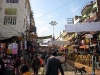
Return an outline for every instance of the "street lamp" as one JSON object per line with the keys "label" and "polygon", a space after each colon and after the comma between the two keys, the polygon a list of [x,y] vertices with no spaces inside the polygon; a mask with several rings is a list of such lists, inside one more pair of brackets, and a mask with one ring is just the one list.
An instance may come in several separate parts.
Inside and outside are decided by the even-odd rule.
{"label": "street lamp", "polygon": [[50,21],[52,22],[48,24],[51,24],[53,27],[53,35],[52,39],[54,40],[55,39],[54,34],[54,26],[58,23],[55,21]]}

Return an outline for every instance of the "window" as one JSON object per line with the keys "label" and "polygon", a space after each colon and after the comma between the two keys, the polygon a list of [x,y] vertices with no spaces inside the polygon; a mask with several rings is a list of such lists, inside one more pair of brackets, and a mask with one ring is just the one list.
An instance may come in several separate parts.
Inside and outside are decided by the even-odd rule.
{"label": "window", "polygon": [[26,7],[26,1],[25,3],[25,9]]}
{"label": "window", "polygon": [[9,3],[9,0],[6,0],[6,3]]}
{"label": "window", "polygon": [[6,0],[6,3],[18,3],[19,0]]}
{"label": "window", "polygon": [[10,3],[13,3],[13,0],[10,0]]}
{"label": "window", "polygon": [[15,16],[4,16],[4,25],[16,25],[17,17]]}

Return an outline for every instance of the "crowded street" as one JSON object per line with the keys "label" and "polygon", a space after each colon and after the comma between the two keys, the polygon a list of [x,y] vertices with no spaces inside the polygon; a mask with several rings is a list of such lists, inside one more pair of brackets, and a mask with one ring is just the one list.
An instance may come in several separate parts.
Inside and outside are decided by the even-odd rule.
{"label": "crowded street", "polygon": [[[67,75],[74,75],[76,74],[72,71],[65,71],[64,74]],[[31,69],[30,70],[30,71],[33,75],[33,70]],[[41,75],[39,71],[38,75]],[[59,75],[61,75],[60,73]]]}
{"label": "crowded street", "polygon": [[100,75],[100,0],[0,0],[0,75]]}

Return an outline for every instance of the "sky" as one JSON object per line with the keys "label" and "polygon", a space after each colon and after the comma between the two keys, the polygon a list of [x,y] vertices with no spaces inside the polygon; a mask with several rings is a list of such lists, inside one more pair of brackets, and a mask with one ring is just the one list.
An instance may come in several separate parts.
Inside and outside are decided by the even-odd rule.
{"label": "sky", "polygon": [[39,37],[42,36],[46,36],[53,35],[53,26],[50,24],[48,24],[52,21],[56,21],[57,23],[54,27],[54,36],[57,38],[64,29],[65,31],[65,26],[67,23],[68,18],[72,18],[76,15],[81,16],[81,11],[86,4],[94,0],[30,0],[31,7],[34,14],[33,13],[35,21],[35,25],[37,28],[37,33]]}

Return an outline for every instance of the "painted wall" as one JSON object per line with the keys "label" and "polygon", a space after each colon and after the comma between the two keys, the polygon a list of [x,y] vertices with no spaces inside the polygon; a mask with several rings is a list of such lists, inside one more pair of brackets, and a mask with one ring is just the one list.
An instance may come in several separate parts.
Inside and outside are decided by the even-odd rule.
{"label": "painted wall", "polygon": [[[29,12],[30,14],[29,8],[26,2],[26,0],[19,0],[19,2],[17,3],[6,3],[6,0],[1,0],[0,1],[2,1],[1,6],[2,10],[1,8],[0,15],[0,34],[4,37],[2,38],[7,37],[8,38],[12,36],[20,36],[21,33],[24,33],[25,34],[27,23],[28,25],[27,20],[28,18],[29,20],[28,16],[29,18]],[[7,25],[4,25],[4,16],[16,16],[17,18],[17,20],[16,25],[9,25],[11,24]],[[16,14],[12,15],[10,14],[11,15],[6,15],[5,12],[5,8],[16,8],[17,10],[16,9]],[[25,7],[26,4],[26,9]]]}

